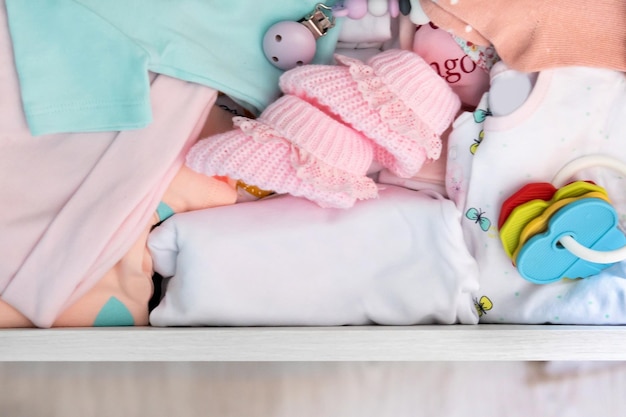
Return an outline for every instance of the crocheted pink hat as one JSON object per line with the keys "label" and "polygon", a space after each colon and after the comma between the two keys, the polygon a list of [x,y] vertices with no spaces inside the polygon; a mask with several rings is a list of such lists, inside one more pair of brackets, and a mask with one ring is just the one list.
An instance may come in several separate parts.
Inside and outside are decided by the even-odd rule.
{"label": "crocheted pink hat", "polygon": [[279,81],[281,89],[288,94],[296,95],[337,116],[374,142],[374,158],[396,175],[403,177],[410,177],[416,174],[427,159],[437,159],[442,151],[441,134],[450,126],[460,107],[460,99],[443,79],[418,55],[412,51],[393,49],[377,54],[364,63],[359,60],[335,54],[338,65],[306,65],[284,72]]}
{"label": "crocheted pink hat", "polygon": [[187,154],[186,163],[191,169],[209,176],[224,175],[267,190],[304,197],[323,207],[349,208],[358,200],[376,197],[378,193],[376,183],[365,175],[373,160],[373,145],[363,135],[331,117],[309,103],[294,96],[286,95],[269,105],[257,119],[234,117],[233,121],[236,128],[231,131],[211,136],[196,143]]}

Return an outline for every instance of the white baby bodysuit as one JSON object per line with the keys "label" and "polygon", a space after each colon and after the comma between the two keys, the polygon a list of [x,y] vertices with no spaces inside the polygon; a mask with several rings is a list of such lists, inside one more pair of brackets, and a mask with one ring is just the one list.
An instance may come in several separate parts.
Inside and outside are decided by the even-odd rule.
{"label": "white baby bodysuit", "polygon": [[484,93],[476,109],[472,112],[463,112],[455,119],[452,125],[452,129],[448,137],[446,170],[445,181],[446,194],[459,208],[463,208],[465,204],[465,200],[471,171],[472,158],[482,141],[484,134],[483,125],[487,116],[491,115],[488,105],[488,93]]}
{"label": "white baby bodysuit", "polygon": [[463,241],[459,212],[453,203],[434,193],[413,191],[387,184],[380,192],[379,198],[359,202],[349,210],[321,208],[305,199],[288,195],[269,197],[258,201],[176,214],[152,232],[148,243],[156,271],[169,279],[164,298],[149,316],[151,324],[157,326],[195,326],[202,325],[239,326],[262,325],[348,325],[379,324],[392,325],[477,323],[477,316],[472,295],[478,288],[478,270]]}
{"label": "white baby bodysuit", "polygon": [[[504,251],[498,232],[498,220],[502,203],[512,194],[528,183],[549,182],[564,165],[577,158],[591,154],[608,155],[626,162],[626,75],[620,72],[597,68],[563,67],[541,72],[529,97],[522,106],[507,116],[495,117],[488,115],[484,121],[482,138],[477,140],[471,113],[459,117],[449,143],[447,178],[448,193],[462,211],[462,226],[467,245],[479,264],[481,285],[476,297],[482,322],[495,323],[626,324],[626,306],[622,301],[626,296],[626,265],[623,261],[603,271],[598,275],[583,279],[563,279],[550,284],[533,284],[522,277]],[[572,179],[591,180],[605,188],[623,226],[626,218],[626,182],[621,174],[605,168],[590,168],[576,174]]]}

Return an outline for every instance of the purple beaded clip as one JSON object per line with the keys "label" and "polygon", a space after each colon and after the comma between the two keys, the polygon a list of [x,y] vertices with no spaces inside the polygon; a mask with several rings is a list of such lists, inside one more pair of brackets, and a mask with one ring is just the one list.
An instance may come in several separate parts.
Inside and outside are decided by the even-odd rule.
{"label": "purple beaded clip", "polygon": [[298,21],[281,21],[271,26],[265,34],[263,40],[263,47],[264,53],[268,60],[279,69],[286,70],[309,63],[313,60],[316,52],[316,40],[325,35],[336,23],[331,8],[319,2],[311,13]]}

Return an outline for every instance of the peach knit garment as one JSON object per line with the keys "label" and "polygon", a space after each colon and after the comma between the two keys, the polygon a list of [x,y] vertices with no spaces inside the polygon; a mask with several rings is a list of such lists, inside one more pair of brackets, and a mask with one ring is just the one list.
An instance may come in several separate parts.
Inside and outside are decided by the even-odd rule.
{"label": "peach knit garment", "polygon": [[526,72],[534,72],[549,68],[568,66],[579,66],[602,67],[626,72],[626,1],[620,0],[516,0],[420,0],[423,9],[434,24],[452,32],[456,35],[478,45],[492,44],[503,61],[511,68]]}

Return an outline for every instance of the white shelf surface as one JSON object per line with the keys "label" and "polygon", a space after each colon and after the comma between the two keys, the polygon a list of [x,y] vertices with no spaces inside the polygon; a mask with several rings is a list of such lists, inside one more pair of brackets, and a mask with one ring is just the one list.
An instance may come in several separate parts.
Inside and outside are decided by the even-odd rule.
{"label": "white shelf surface", "polygon": [[553,360],[626,360],[626,326],[482,325],[454,325],[450,326],[368,326],[346,327],[266,327],[244,328],[153,328],[149,327],[103,328],[16,329],[0,329],[0,361],[530,361]]}

